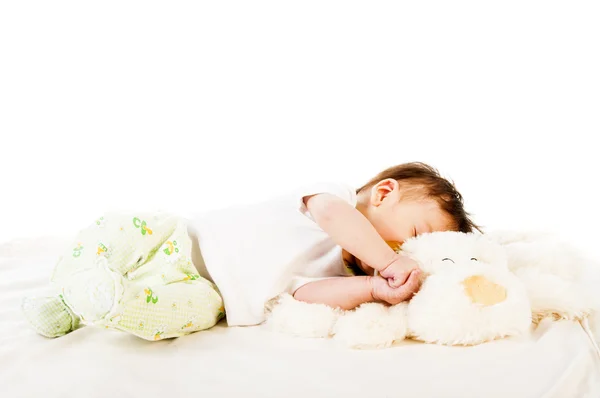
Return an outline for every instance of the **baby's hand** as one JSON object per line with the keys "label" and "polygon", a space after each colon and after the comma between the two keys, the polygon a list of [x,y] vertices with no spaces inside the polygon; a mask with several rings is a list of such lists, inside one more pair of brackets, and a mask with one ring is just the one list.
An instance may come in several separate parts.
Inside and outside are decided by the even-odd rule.
{"label": "baby's hand", "polygon": [[417,269],[410,272],[408,277],[405,283],[399,287],[395,288],[391,287],[386,279],[378,276],[372,277],[370,278],[372,292],[371,292],[373,299],[393,305],[400,303],[409,299],[417,292],[420,286],[420,277],[421,271]]}
{"label": "baby's hand", "polygon": [[418,263],[406,255],[398,254],[392,262],[387,267],[380,271],[380,275],[387,280],[390,287],[394,288],[398,288],[404,284],[408,279],[412,271],[419,270]]}

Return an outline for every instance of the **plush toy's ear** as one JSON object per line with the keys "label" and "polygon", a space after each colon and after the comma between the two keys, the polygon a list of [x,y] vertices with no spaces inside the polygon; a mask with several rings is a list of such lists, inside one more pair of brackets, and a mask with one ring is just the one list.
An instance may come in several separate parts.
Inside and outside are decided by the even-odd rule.
{"label": "plush toy's ear", "polygon": [[424,234],[412,239],[406,241],[402,247],[402,251],[410,256],[420,264],[424,272],[428,274],[436,273],[444,269],[450,264],[454,263],[475,262],[480,262],[505,268],[507,267],[507,258],[504,249],[498,244],[480,234],[455,232],[448,231]]}
{"label": "plush toy's ear", "polygon": [[575,247],[555,236],[546,235],[544,238],[540,238],[536,240],[532,238],[526,240],[514,241],[502,245],[507,254],[509,268],[514,272],[526,268],[531,268],[539,270],[541,272],[547,272],[567,280],[576,280],[580,278],[589,260],[585,258]]}
{"label": "plush toy's ear", "polygon": [[589,315],[596,306],[591,289],[586,289],[585,274],[590,263],[576,248],[556,235],[548,233],[544,234],[533,232],[513,232],[501,231],[490,234],[491,238],[501,243],[507,254],[509,268],[526,285],[531,302],[534,322],[546,317],[558,319],[571,319],[580,320]]}

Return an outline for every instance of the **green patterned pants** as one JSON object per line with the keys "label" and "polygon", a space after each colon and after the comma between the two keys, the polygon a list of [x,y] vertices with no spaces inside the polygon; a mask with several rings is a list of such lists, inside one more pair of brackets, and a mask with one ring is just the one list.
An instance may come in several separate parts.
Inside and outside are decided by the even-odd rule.
{"label": "green patterned pants", "polygon": [[225,315],[223,301],[215,285],[200,276],[191,261],[191,241],[185,224],[181,219],[167,214],[152,213],[131,215],[108,214],[80,232],[58,261],[51,279],[56,296],[27,298],[23,300],[23,311],[30,323],[37,332],[48,337],[61,336],[77,328],[79,324],[100,326],[128,332],[147,340],[156,340],[175,337],[212,327]]}

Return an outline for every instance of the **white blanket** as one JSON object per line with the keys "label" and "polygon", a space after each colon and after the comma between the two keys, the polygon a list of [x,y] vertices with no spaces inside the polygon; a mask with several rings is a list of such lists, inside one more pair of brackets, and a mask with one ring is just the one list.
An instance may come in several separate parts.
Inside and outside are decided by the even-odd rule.
{"label": "white blanket", "polygon": [[124,333],[86,327],[53,341],[37,335],[30,329],[21,315],[19,307],[21,299],[45,285],[64,242],[54,239],[38,239],[7,243],[0,247],[0,397],[137,397],[154,398],[194,396],[213,397],[329,397],[342,395],[346,398],[375,396],[386,397],[443,397],[530,398],[600,397],[600,361],[587,334],[578,323],[545,321],[529,336],[517,339],[508,339],[469,348],[445,347],[409,342],[385,350],[355,351],[335,346],[331,340],[307,340],[272,334],[262,327],[228,328],[222,324],[210,330],[173,340],[148,342]]}

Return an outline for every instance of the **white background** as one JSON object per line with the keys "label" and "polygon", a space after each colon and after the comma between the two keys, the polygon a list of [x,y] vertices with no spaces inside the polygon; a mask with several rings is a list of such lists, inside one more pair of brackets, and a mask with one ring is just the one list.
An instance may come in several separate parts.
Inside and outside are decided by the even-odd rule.
{"label": "white background", "polygon": [[538,229],[558,232],[591,253],[596,246],[600,216],[598,194],[600,106],[600,17],[598,2],[515,1],[487,2],[285,2],[267,2],[60,2],[3,1],[0,5],[0,240],[43,235],[71,235],[107,210],[161,208],[186,214],[266,198],[305,183],[331,179],[359,185],[387,166],[414,160],[427,161],[456,182],[477,222],[487,229]]}

